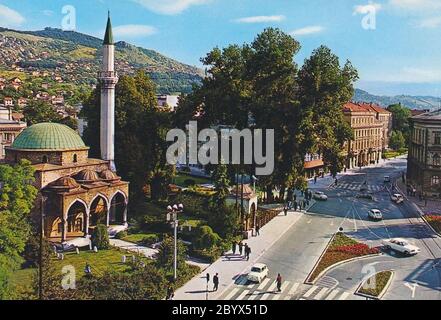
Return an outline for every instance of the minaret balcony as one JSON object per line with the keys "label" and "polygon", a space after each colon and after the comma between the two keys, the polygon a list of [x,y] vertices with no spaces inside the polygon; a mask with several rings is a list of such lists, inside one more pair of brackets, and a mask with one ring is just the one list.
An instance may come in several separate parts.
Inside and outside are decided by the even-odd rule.
{"label": "minaret balcony", "polygon": [[118,78],[117,72],[113,71],[99,71],[98,74],[98,78],[102,79],[111,78]]}

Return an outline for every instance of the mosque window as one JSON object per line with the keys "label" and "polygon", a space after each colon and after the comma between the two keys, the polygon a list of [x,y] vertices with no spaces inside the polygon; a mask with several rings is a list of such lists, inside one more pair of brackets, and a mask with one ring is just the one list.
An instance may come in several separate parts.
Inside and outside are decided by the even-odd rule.
{"label": "mosque window", "polygon": [[74,154],[73,157],[73,161],[74,163],[78,162],[78,158],[77,154]]}
{"label": "mosque window", "polygon": [[48,163],[48,158],[45,154],[42,158],[42,163]]}

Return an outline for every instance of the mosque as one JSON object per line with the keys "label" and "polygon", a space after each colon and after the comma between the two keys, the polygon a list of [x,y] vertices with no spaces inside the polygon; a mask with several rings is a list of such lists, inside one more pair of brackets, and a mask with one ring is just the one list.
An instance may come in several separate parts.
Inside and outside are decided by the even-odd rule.
{"label": "mosque", "polygon": [[63,243],[81,238],[89,239],[89,235],[98,224],[106,224],[111,235],[127,228],[127,212],[129,183],[121,180],[115,172],[114,155],[114,130],[115,88],[118,78],[114,68],[114,46],[110,16],[109,15],[103,45],[103,62],[98,76],[101,86],[101,104],[100,139],[101,159],[93,159],[88,157],[89,148],[85,144],[77,132],[64,125],[55,123],[41,123],[30,126],[17,136],[12,145],[5,150],[5,163],[13,164],[23,159],[30,160],[35,170],[36,186],[39,191],[33,213],[43,218],[44,236],[53,242],[59,242]]}

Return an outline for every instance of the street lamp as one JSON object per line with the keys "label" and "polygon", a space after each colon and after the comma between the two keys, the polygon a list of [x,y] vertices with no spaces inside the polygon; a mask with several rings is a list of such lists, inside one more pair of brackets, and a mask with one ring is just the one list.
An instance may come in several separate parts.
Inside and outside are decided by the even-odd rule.
{"label": "street lamp", "polygon": [[178,217],[178,213],[182,213],[184,208],[183,204],[174,204],[173,206],[169,205],[168,207],[167,205],[167,221],[171,223],[174,228],[174,279],[176,282],[177,278],[177,239]]}

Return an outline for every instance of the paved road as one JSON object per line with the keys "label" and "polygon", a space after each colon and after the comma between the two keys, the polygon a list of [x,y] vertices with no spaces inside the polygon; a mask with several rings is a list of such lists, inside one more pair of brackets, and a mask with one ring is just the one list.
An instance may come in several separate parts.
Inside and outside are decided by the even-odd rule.
{"label": "paved road", "polygon": [[[393,185],[384,185],[384,176],[388,175],[394,179],[399,178],[406,167],[406,159],[397,159],[373,168],[367,168],[339,177],[338,186],[327,187],[323,184],[318,184],[315,189],[325,191],[330,198],[325,202],[318,202],[269,250],[258,261],[267,264],[270,270],[269,279],[275,279],[279,271],[290,286],[298,285],[293,294],[287,286],[286,291],[280,295],[268,293],[272,288],[268,288],[237,283],[223,294],[223,298],[244,299],[256,295],[255,300],[260,297],[280,299],[318,299],[326,299],[334,289],[341,293],[346,292],[345,299],[362,299],[352,294],[366,274],[372,272],[372,267],[377,271],[395,269],[394,280],[384,299],[441,299],[441,242],[419,217],[415,207],[406,202],[397,206],[389,200]],[[303,285],[303,283],[331,237],[340,227],[348,235],[372,246],[380,246],[382,239],[394,237],[406,238],[421,248],[422,252],[415,257],[403,257],[392,252],[386,252],[381,256],[345,264],[332,270],[314,286]],[[380,222],[369,221],[367,214],[371,208],[378,208],[383,212],[384,220]],[[355,196],[364,184],[374,196],[374,200],[357,199]],[[331,294],[331,299],[338,298],[336,292],[334,298]]]}

